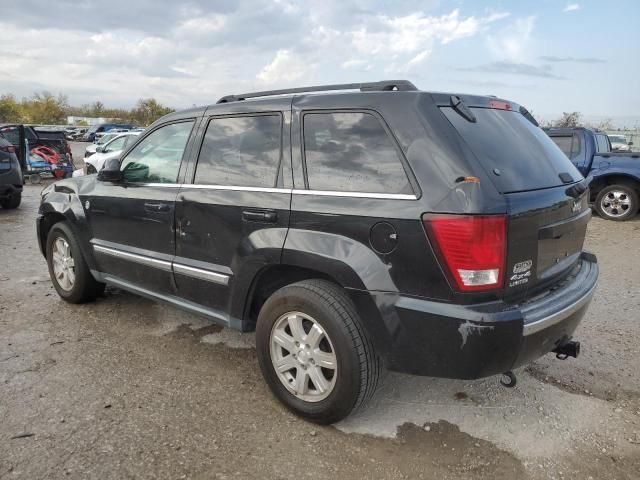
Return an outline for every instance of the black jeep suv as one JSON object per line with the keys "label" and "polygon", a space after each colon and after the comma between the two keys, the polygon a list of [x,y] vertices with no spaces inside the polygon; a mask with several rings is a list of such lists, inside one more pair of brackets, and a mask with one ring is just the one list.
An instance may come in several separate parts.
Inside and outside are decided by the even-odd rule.
{"label": "black jeep suv", "polygon": [[246,331],[255,329],[259,364],[272,392],[293,411],[317,423],[341,420],[373,394],[382,368],[422,375],[469,379],[503,373],[553,351],[562,356],[577,354],[577,343],[570,340],[592,297],[599,272],[594,255],[581,251],[590,214],[586,181],[522,106],[498,98],[423,92],[405,80],[262,92],[224,97],[215,105],[173,113],[152,124],[139,139],[96,175],[64,180],[44,188],[37,221],[38,239],[58,295],[72,303],[91,301],[108,284],[203,315],[222,325]]}

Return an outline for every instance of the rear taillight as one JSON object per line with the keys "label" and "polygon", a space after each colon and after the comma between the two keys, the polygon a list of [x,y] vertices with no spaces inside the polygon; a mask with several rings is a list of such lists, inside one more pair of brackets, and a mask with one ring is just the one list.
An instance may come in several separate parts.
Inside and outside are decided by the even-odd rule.
{"label": "rear taillight", "polygon": [[506,253],[506,217],[502,215],[452,215],[424,214],[423,223],[430,240],[435,249],[444,269],[460,291],[483,291],[499,289],[503,284]]}
{"label": "rear taillight", "polygon": [[8,153],[16,153],[17,151],[16,147],[12,145],[8,146],[0,146],[0,151],[2,151]]}
{"label": "rear taillight", "polygon": [[512,108],[510,103],[504,101],[494,100],[490,100],[489,103],[489,108],[493,109],[506,110],[511,110]]}

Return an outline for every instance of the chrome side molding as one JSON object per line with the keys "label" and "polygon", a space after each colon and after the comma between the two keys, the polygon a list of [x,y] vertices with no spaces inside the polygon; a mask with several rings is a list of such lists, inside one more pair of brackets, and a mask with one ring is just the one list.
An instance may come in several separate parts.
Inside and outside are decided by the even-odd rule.
{"label": "chrome side molding", "polygon": [[126,260],[165,271],[179,274],[227,286],[231,276],[205,269],[190,266],[178,263],[161,260],[149,256],[136,254],[113,248],[94,244],[93,248],[95,252]]}

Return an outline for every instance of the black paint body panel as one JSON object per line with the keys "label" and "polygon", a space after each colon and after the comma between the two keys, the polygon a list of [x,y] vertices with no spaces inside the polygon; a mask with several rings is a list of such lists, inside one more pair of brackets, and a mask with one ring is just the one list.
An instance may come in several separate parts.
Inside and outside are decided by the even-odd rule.
{"label": "black paint body panel", "polygon": [[[569,186],[508,194],[500,193],[473,153],[440,110],[447,97],[440,94],[402,91],[289,96],[227,103],[170,114],[152,125],[122,156],[159,126],[188,118],[196,121],[184,154],[176,185],[136,186],[99,182],[95,175],[62,181],[44,190],[38,220],[38,237],[42,248],[51,219],[66,219],[77,236],[90,269],[101,279],[112,277],[139,288],[139,292],[206,315],[225,325],[244,330],[255,327],[249,311],[252,291],[261,274],[272,267],[305,269],[345,287],[387,368],[416,374],[461,378],[476,378],[506,371],[549,351],[556,342],[569,338],[585,311],[586,305],[549,329],[523,337],[526,319],[521,305],[534,303],[562,282],[571,284],[570,272],[582,261],[581,250],[587,216],[588,191],[576,196]],[[397,197],[336,195],[308,191],[302,148],[302,122],[305,112],[364,111],[379,118],[398,151],[414,195]],[[196,164],[208,122],[214,117],[271,113],[282,115],[282,156],[274,186],[263,189],[193,186]],[[505,287],[491,292],[460,293],[451,286],[427,238],[421,219],[423,214],[506,214],[508,250]],[[93,252],[96,244],[169,263],[168,271]],[[509,287],[509,273],[519,264],[530,260],[532,265],[528,283]],[[179,272],[177,265],[217,277],[216,282]],[[460,96],[472,106],[488,102],[487,97]],[[166,203],[164,212],[148,212],[145,203]],[[599,271],[593,267],[588,281],[594,286]],[[559,300],[551,307],[560,310],[568,306]],[[544,241],[568,235],[556,245]],[[372,231],[395,236],[385,241]],[[544,272],[538,270],[539,256],[544,257]],[[576,294],[587,296],[588,284]],[[476,181],[459,181],[465,177],[475,177]]]}

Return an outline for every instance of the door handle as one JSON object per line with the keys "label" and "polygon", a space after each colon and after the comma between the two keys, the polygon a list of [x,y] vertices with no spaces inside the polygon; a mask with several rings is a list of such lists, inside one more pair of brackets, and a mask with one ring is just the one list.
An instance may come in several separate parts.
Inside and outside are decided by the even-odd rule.
{"label": "door handle", "polygon": [[244,221],[260,222],[271,223],[275,223],[277,220],[277,212],[273,211],[258,211],[246,210],[242,212],[242,217]]}
{"label": "door handle", "polygon": [[144,206],[145,210],[151,212],[169,212],[170,210],[170,205],[165,203],[145,203]]}

